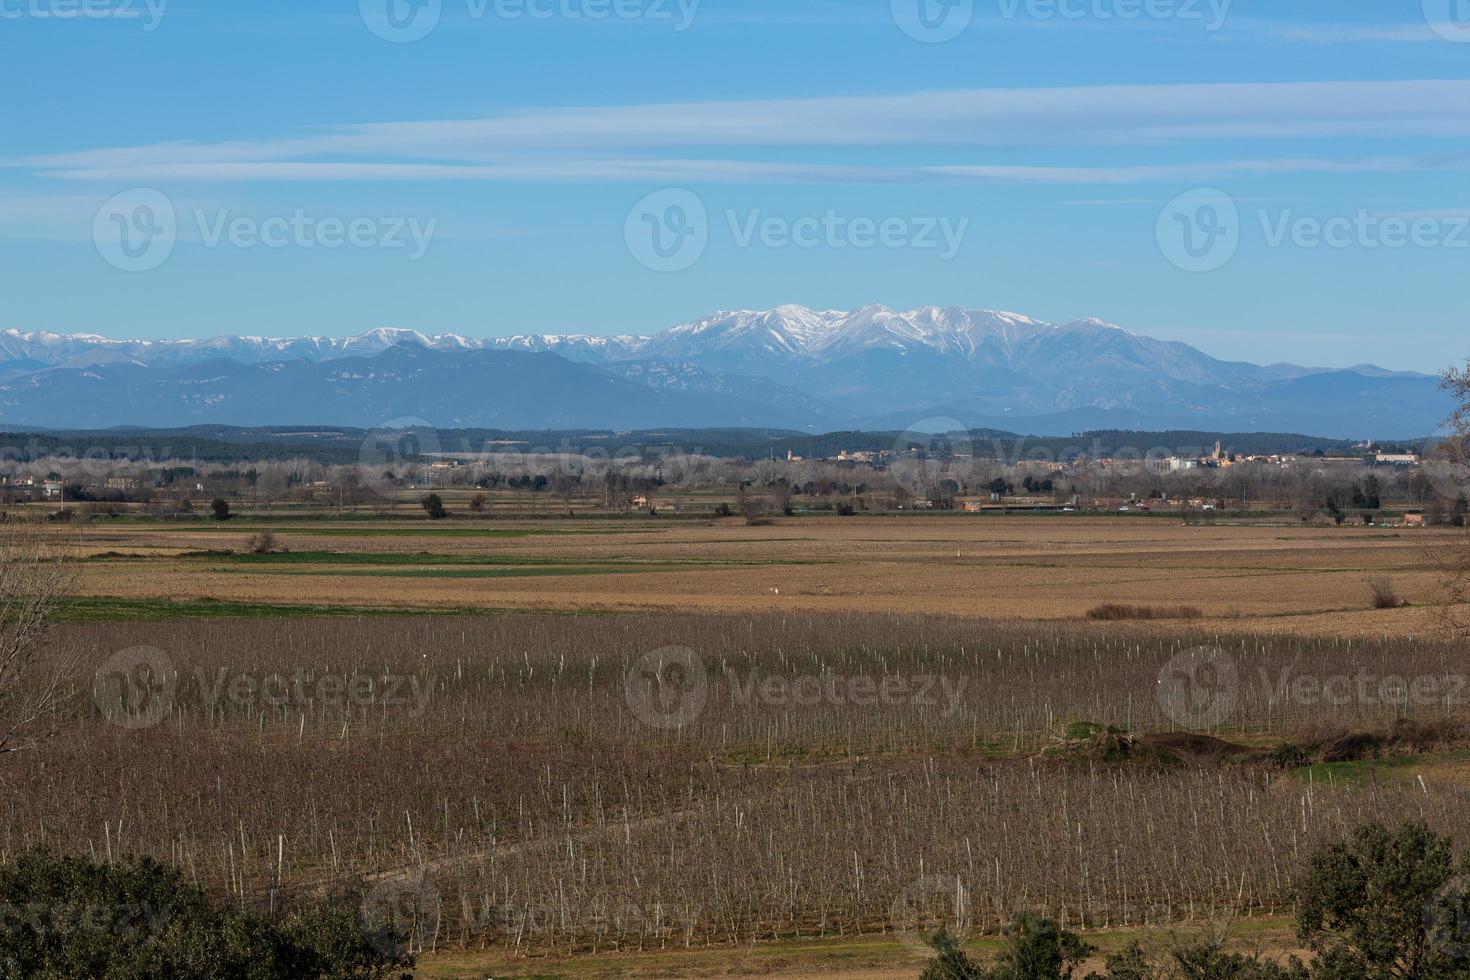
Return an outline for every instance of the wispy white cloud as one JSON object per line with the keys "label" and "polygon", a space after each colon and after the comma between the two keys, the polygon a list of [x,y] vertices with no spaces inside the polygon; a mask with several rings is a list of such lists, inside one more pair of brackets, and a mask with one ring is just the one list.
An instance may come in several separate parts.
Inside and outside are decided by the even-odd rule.
{"label": "wispy white cloud", "polygon": [[768,163],[732,160],[649,160],[546,160],[484,164],[294,161],[216,161],[149,163],[52,171],[49,175],[68,179],[109,180],[327,181],[470,181],[541,182],[683,180],[733,181],[774,180],[832,182],[897,180],[922,176],[924,168],[885,168],[837,165]]}
{"label": "wispy white cloud", "polygon": [[[1470,80],[1417,80],[974,89],[841,97],[534,109],[469,119],[386,122],[333,127],[315,133],[274,139],[128,146],[11,159],[0,164],[67,179],[357,180],[599,180],[689,179],[890,180],[914,176],[1091,183],[1205,178],[1214,174],[1425,169],[1433,165],[1403,157],[1340,162],[1269,156],[1258,160],[1100,168],[974,165],[926,167],[920,159],[907,166],[875,166],[835,158],[844,151],[881,150],[893,152],[1118,147],[1156,148],[1227,140],[1274,142],[1318,138],[1407,140],[1470,136]],[[816,164],[696,158],[820,148],[827,162]]]}
{"label": "wispy white cloud", "polygon": [[1436,220],[1458,221],[1470,219],[1470,208],[1448,208],[1442,209],[1403,211],[1375,212],[1375,217],[1384,218],[1390,217],[1411,220],[1425,219]]}
{"label": "wispy white cloud", "polygon": [[1375,25],[1276,23],[1253,21],[1242,27],[1257,35],[1284,42],[1325,45],[1342,44],[1387,43],[1399,44],[1444,43],[1443,35],[1435,32],[1428,22],[1421,21],[1396,24]]}
{"label": "wispy white cloud", "polygon": [[1293,173],[1346,173],[1418,171],[1428,169],[1422,161],[1400,157],[1388,157],[1338,160],[1286,157],[1286,158],[1224,161],[1190,164],[1140,165],[1105,167],[978,166],[956,165],[925,168],[927,172],[968,178],[1058,183],[1082,183],[1095,184],[1215,180],[1234,175],[1259,175]]}
{"label": "wispy white cloud", "polygon": [[229,161],[151,164],[55,171],[53,177],[117,181],[316,181],[619,182],[627,181],[873,183],[934,181],[1102,185],[1209,181],[1233,176],[1302,173],[1418,172],[1430,169],[1466,169],[1470,166],[1393,157],[1336,160],[1290,157],[1183,164],[1086,167],[1031,165],[956,164],[924,166],[889,166],[782,163],[717,159],[544,161],[479,165],[400,163]]}

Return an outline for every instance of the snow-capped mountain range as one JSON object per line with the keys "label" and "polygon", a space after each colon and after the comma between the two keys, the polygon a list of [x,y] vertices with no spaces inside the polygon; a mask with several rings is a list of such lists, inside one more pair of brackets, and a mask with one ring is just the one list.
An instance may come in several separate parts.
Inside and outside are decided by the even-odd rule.
{"label": "snow-capped mountain range", "polygon": [[[1093,428],[1288,430],[1327,436],[1407,437],[1432,433],[1449,408],[1433,377],[1361,366],[1339,370],[1220,361],[1184,343],[1155,340],[1093,318],[1059,325],[1010,312],[930,307],[901,312],[873,305],[848,312],[782,306],[773,310],[722,312],[652,335],[518,335],[485,339],[384,328],[348,338],[225,336],[207,340],[117,340],[95,335],[0,331],[0,423],[64,427],[102,424],[376,424],[396,412],[446,425],[621,427],[630,424],[762,425],[801,428],[897,428],[937,420],[1049,435]],[[505,366],[548,377],[527,389],[531,404],[507,405]],[[299,386],[283,402],[267,380],[285,375]],[[609,385],[617,387],[617,398],[587,396]],[[554,384],[577,384],[577,391],[559,391]]]}

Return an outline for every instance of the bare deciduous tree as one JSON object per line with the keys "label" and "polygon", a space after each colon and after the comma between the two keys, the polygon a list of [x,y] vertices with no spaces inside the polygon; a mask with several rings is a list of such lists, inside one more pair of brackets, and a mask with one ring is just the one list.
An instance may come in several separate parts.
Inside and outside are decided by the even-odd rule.
{"label": "bare deciduous tree", "polygon": [[[1464,478],[1470,471],[1470,361],[1464,370],[1452,369],[1444,374],[1442,387],[1455,398],[1457,408],[1447,421],[1448,435],[1438,443],[1436,454],[1445,470],[1452,475],[1462,492],[1466,490]],[[1442,561],[1446,567],[1450,606],[1451,627],[1462,634],[1470,631],[1464,607],[1470,600],[1470,534],[1463,534],[1448,547]]]}
{"label": "bare deciduous tree", "polygon": [[562,501],[567,516],[573,515],[573,501],[581,490],[581,480],[580,475],[558,467],[553,477],[551,485],[554,494]]}
{"label": "bare deciduous tree", "polygon": [[72,658],[46,643],[47,636],[72,589],[74,575],[59,549],[51,545],[39,529],[9,522],[0,526],[0,755],[31,749],[55,733],[57,713],[76,665]]}

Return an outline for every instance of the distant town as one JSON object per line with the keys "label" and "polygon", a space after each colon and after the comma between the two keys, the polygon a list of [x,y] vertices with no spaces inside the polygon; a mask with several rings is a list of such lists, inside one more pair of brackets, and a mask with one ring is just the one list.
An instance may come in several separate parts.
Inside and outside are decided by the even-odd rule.
{"label": "distant town", "polygon": [[[518,434],[396,429],[364,432],[284,430],[262,444],[263,433],[147,433],[168,450],[148,449],[137,433],[131,445],[116,433],[18,436],[0,459],[0,498],[10,508],[44,509],[53,520],[132,515],[370,513],[416,508],[431,494],[441,502],[435,518],[580,514],[719,515],[752,519],[778,515],[929,512],[1181,515],[1200,520],[1232,514],[1277,514],[1305,522],[1419,525],[1464,523],[1467,509],[1449,462],[1436,457],[1434,446],[1378,442],[1338,443],[1275,435],[1223,435],[1200,447],[1184,446],[1176,434],[1086,434],[1071,441],[990,434],[853,434],[845,447],[839,434],[820,438],[820,455],[805,455],[812,437],[796,436],[782,449],[779,435],[688,432],[687,444],[763,439],[769,446],[765,457],[677,448],[664,433]],[[1278,447],[1294,438],[1304,445],[1292,452]]]}

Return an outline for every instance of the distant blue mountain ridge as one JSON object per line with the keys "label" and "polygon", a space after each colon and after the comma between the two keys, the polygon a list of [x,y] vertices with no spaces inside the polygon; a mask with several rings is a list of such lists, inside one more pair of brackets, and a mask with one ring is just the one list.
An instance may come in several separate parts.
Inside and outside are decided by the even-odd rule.
{"label": "distant blue mountain ridge", "polygon": [[1090,429],[1292,431],[1337,438],[1405,439],[1433,434],[1453,407],[1433,376],[1367,366],[1333,369],[1220,361],[1186,344],[1153,339],[1092,318],[1059,325],[1012,313],[933,307],[898,313],[875,305],[846,313],[785,306],[773,310],[723,312],[649,336],[525,335],[480,339],[385,328],[349,338],[224,336],[206,340],[128,341],[85,335],[0,331],[0,424],[34,427],[332,424],[366,426],[412,417],[440,426],[520,429],[751,426],[807,430],[993,428],[1039,435],[1064,435]]}

